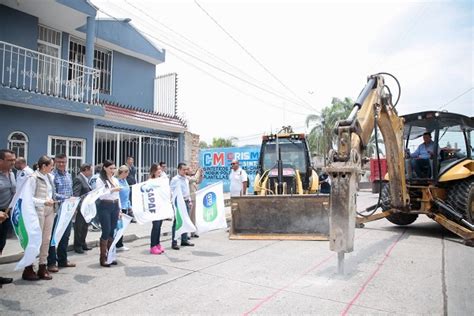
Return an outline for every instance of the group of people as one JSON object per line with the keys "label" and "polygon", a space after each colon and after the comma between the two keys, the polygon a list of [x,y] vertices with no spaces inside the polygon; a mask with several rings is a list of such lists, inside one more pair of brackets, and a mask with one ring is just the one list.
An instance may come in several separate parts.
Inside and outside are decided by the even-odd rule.
{"label": "group of people", "polygon": [[[133,157],[128,157],[126,164],[117,168],[113,161],[107,160],[95,168],[94,176],[92,166],[86,163],[80,166],[80,172],[74,179],[67,169],[67,155],[59,154],[52,158],[46,155],[39,158],[33,169],[29,167],[23,157],[17,157],[13,151],[0,148],[0,256],[5,246],[9,227],[9,206],[17,190],[21,190],[22,186],[28,185],[32,196],[42,235],[42,241],[39,253],[39,265],[37,270],[31,265],[26,267],[21,275],[24,280],[32,281],[41,279],[52,280],[52,273],[58,272],[60,268],[74,268],[76,264],[68,260],[67,251],[72,227],[74,224],[74,251],[80,254],[92,249],[85,243],[89,225],[80,212],[80,203],[77,208],[74,221],[70,222],[57,246],[51,246],[52,235],[57,221],[60,204],[71,197],[82,197],[94,189],[107,188],[107,193],[99,197],[96,203],[98,221],[101,229],[99,262],[101,267],[110,267],[118,262],[107,263],[107,256],[113,242],[118,222],[124,213],[133,217],[131,198],[131,186],[137,182]],[[180,187],[189,215],[195,224],[194,203],[194,194],[203,177],[203,172],[201,167],[193,174],[185,163],[179,163],[176,176],[170,180],[171,194]],[[160,243],[162,220],[153,222],[150,240],[150,254],[161,254],[166,250]],[[168,179],[165,162],[151,164],[148,181],[161,177]],[[189,239],[191,237],[199,238],[198,234],[181,234],[181,246],[195,246]],[[172,249],[180,250],[175,233],[176,222],[173,222],[172,237]],[[12,278],[0,277],[0,286],[13,282]],[[121,240],[116,244],[117,250],[128,250]]]}

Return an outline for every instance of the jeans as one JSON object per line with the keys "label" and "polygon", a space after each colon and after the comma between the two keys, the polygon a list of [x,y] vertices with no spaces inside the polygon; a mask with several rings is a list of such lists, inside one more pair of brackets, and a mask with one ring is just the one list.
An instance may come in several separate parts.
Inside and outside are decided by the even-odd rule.
{"label": "jeans", "polygon": [[[59,265],[63,265],[67,264],[67,248],[69,243],[69,239],[71,232],[72,224],[72,220],[68,225],[57,247],[53,246],[49,246],[49,254],[47,258],[47,262],[48,266],[52,266],[57,264]],[[52,228],[51,239],[54,233],[57,223],[58,215],[56,215],[54,219],[53,230]]]}
{"label": "jeans", "polygon": [[[176,219],[173,220],[172,233],[172,244],[177,244],[177,241],[175,240],[176,230]],[[187,233],[183,233],[182,235],[181,233],[181,243],[186,243],[188,240],[188,235]],[[191,210],[190,207],[190,202],[189,200],[185,200],[187,212],[189,216]]]}
{"label": "jeans", "polygon": [[160,240],[162,223],[163,222],[162,220],[152,221],[153,226],[152,227],[150,242],[150,248],[160,244]]}
{"label": "jeans", "polygon": [[118,202],[115,203],[103,200],[101,200],[99,204],[98,213],[102,231],[101,238],[103,240],[113,239],[114,235],[114,231],[117,225],[119,210]]}

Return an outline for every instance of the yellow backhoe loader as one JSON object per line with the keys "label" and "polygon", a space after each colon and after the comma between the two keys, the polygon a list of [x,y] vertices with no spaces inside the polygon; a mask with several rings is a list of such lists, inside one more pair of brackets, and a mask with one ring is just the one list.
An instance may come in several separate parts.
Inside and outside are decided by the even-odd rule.
{"label": "yellow backhoe loader", "polygon": [[[355,225],[384,218],[397,225],[407,225],[415,221],[419,215],[426,215],[463,239],[467,245],[473,245],[474,237],[474,160],[472,160],[474,119],[460,114],[436,111],[429,111],[399,116],[396,109],[400,94],[393,105],[391,91],[386,85],[384,75],[393,77],[400,88],[397,79],[386,72],[367,77],[368,81],[358,98],[348,118],[336,123],[335,132],[338,136],[337,148],[329,153],[329,165],[327,169],[332,181],[330,204],[330,249],[338,253],[340,271],[343,269],[344,253],[353,251]],[[386,152],[388,175],[378,203],[364,212],[356,212],[357,186],[361,169],[361,155],[374,130],[382,134]],[[420,143],[420,138],[426,136],[425,142],[419,153],[413,152]],[[380,207],[383,212],[375,213]]]}
{"label": "yellow backhoe loader", "polygon": [[263,136],[262,140],[258,170],[254,182],[254,195],[231,197],[231,204],[232,218],[230,232],[230,239],[282,239],[305,240],[327,240],[329,232],[329,195],[318,194],[319,186],[318,176],[312,167],[306,138],[304,134],[294,133],[290,127],[285,127],[278,133]]}

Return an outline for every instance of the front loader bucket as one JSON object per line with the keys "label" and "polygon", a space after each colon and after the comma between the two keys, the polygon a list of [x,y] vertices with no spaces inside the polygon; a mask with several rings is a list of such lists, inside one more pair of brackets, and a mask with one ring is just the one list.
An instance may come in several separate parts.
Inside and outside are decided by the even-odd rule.
{"label": "front loader bucket", "polygon": [[283,240],[328,240],[329,232],[329,196],[325,195],[282,195],[260,196],[251,196],[231,197],[231,206],[232,218],[229,239],[258,239],[265,240],[270,239]]}

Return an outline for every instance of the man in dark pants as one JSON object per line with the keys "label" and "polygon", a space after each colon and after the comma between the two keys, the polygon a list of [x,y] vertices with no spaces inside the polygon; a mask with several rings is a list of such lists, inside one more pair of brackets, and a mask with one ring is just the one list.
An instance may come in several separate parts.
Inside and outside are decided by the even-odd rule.
{"label": "man in dark pants", "polygon": [[[69,198],[73,195],[72,180],[70,173],[66,170],[67,162],[67,156],[64,154],[57,154],[54,160],[55,164],[55,168],[53,172],[56,191],[56,199],[61,202]],[[72,224],[72,220],[68,225],[58,245],[57,250],[55,246],[50,246],[49,250],[49,254],[47,259],[48,263],[48,271],[54,273],[59,271],[58,267],[75,267],[75,264],[67,260],[67,250]],[[54,234],[56,223],[57,225],[58,213],[55,218],[52,234]]]}
{"label": "man in dark pants", "polygon": [[[12,169],[16,159],[14,152],[6,149],[1,149],[0,152],[0,255],[1,255],[5,245],[9,226],[9,218],[7,209],[16,191],[16,184],[14,175]],[[0,277],[0,289],[3,284],[7,284],[12,283],[13,279],[9,278]]]}
{"label": "man in dark pants", "polygon": [[[84,253],[84,250],[92,250],[87,245],[86,241],[86,237],[88,232],[88,224],[80,211],[81,203],[77,207],[75,222],[74,223],[74,251],[80,254]],[[92,169],[90,164],[82,164],[80,167],[80,173],[76,177],[73,182],[73,195],[79,197],[86,194],[92,190],[89,184],[89,179],[92,175]]]}

